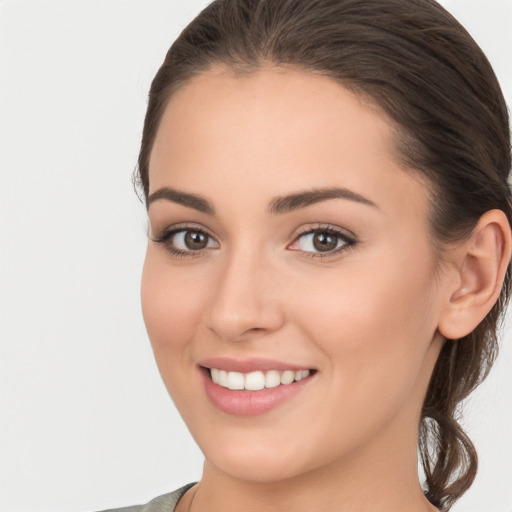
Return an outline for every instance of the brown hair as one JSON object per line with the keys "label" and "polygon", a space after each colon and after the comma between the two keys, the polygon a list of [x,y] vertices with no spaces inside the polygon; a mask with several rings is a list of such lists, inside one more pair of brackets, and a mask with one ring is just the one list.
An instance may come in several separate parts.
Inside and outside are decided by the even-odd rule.
{"label": "brown hair", "polygon": [[[384,110],[397,128],[397,155],[404,167],[423,173],[431,183],[431,230],[441,255],[444,244],[461,239],[469,234],[482,214],[491,209],[501,209],[512,223],[512,204],[507,180],[511,165],[510,138],[507,109],[499,84],[486,57],[468,33],[452,16],[433,0],[215,0],[184,30],[169,50],[151,85],[140,153],[137,179],[146,199],[149,191],[148,167],[150,154],[161,118],[171,93],[190,79],[217,64],[248,73],[265,64],[296,67],[329,76],[351,90],[370,99]],[[433,504],[446,510],[469,488],[475,477],[478,462],[475,448],[457,421],[460,404],[488,374],[497,353],[496,331],[509,295],[511,270],[509,265],[500,298],[491,311],[475,330],[463,339],[446,341],[437,362],[423,406],[419,435],[419,450],[426,477],[426,495]]]}

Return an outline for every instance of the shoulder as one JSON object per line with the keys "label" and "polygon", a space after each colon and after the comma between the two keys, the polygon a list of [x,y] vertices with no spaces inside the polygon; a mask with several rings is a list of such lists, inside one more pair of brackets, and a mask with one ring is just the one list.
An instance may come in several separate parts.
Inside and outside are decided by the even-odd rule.
{"label": "shoulder", "polygon": [[138,505],[114,509],[105,510],[101,512],[173,512],[178,502],[188,489],[196,484],[192,483],[184,486],[172,492],[155,498],[146,504],[144,505]]}

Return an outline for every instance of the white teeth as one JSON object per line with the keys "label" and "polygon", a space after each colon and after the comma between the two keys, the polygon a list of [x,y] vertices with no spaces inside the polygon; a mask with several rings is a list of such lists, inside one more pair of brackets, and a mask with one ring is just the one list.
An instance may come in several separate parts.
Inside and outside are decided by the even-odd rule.
{"label": "white teeth", "polygon": [[281,377],[279,372],[275,370],[271,370],[266,373],[265,378],[265,387],[267,388],[271,388],[279,386],[281,384],[280,377]]}
{"label": "white teeth", "polygon": [[285,385],[290,384],[294,381],[295,377],[295,372],[291,371],[287,370],[289,371],[285,371],[282,373],[280,381],[281,381],[281,384]]}
{"label": "white teeth", "polygon": [[310,374],[310,370],[304,369],[306,370],[299,370],[295,372],[294,379],[297,381],[299,381],[309,376]]}
{"label": "white teeth", "polygon": [[244,374],[237,372],[228,372],[227,375],[227,387],[232,390],[242,390],[244,389],[245,381]]}
{"label": "white teeth", "polygon": [[255,371],[245,375],[245,389],[252,391],[260,390],[265,388],[265,375],[260,371]]}
{"label": "white teeth", "polygon": [[239,372],[233,372],[211,368],[210,375],[213,382],[223,387],[233,390],[239,390],[256,391],[268,388],[273,388],[282,385],[287,385],[305,378],[310,375],[310,370],[305,369],[296,371],[288,370],[284,371],[272,370],[266,372],[260,371],[254,371],[246,374]]}
{"label": "white teeth", "polygon": [[[223,370],[219,370],[218,380],[217,382],[214,380],[216,383],[224,387],[228,387],[228,384],[227,371]],[[214,378],[212,374],[212,379]]]}

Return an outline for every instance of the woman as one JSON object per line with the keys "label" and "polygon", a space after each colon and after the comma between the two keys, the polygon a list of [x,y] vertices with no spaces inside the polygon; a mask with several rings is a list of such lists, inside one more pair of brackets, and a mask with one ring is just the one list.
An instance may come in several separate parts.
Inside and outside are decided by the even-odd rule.
{"label": "woman", "polygon": [[[299,510],[418,511],[447,510],[472,485],[478,463],[474,447],[457,422],[457,405],[486,377],[496,353],[496,327],[509,295],[512,209],[507,179],[511,164],[507,107],[487,59],[464,29],[433,0],[216,0],[191,23],[172,46],[151,87],[139,160],[138,178],[149,213],[149,241],[142,283],[142,303],[146,326],[164,383],[206,459],[201,482],[156,499],[141,510],[213,511],[218,510]],[[422,489],[417,474],[417,448],[427,478]]]}

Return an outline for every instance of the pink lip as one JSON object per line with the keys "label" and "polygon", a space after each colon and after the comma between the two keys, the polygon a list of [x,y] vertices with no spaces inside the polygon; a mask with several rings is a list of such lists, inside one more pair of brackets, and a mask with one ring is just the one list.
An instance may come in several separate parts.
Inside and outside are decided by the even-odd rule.
{"label": "pink lip", "polygon": [[211,380],[208,368],[215,368],[228,371],[238,371],[242,373],[248,373],[252,371],[283,370],[298,370],[307,368],[291,365],[276,361],[255,359],[240,361],[224,358],[213,358],[201,361],[199,365],[203,367],[200,372],[208,399],[219,410],[230,415],[247,416],[256,416],[267,412],[287,401],[299,393],[314,380],[315,374],[311,375],[303,380],[286,385],[263,389],[258,391],[230,390],[216,384]]}
{"label": "pink lip", "polygon": [[243,360],[239,360],[223,357],[215,357],[211,358],[205,359],[197,363],[201,366],[207,368],[215,368],[220,370],[240,372],[241,373],[248,373],[254,371],[258,371],[281,370],[279,371],[291,370],[295,371],[305,369],[312,369],[304,366],[295,365],[275,360],[259,358],[254,358]]}

